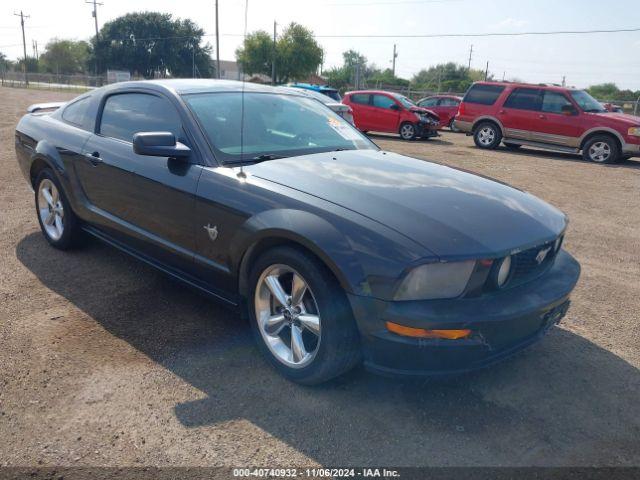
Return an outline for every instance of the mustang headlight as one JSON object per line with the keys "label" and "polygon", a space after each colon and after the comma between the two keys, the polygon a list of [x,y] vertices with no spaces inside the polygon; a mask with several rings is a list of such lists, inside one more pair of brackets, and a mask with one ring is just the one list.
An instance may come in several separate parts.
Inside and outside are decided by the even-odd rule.
{"label": "mustang headlight", "polygon": [[640,138],[640,127],[630,127],[628,131],[628,135],[637,136],[639,136]]}
{"label": "mustang headlight", "polygon": [[427,264],[416,267],[406,275],[395,293],[395,300],[420,300],[450,298],[459,297],[464,291],[475,266],[476,262],[470,259],[469,261]]}

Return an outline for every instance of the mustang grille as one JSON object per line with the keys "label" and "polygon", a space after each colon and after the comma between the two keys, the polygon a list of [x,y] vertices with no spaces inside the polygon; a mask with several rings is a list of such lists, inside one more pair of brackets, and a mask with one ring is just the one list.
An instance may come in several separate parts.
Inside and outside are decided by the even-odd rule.
{"label": "mustang grille", "polygon": [[509,286],[516,286],[532,280],[543,274],[553,262],[556,254],[554,251],[554,242],[549,242],[542,245],[531,248],[518,253],[512,256],[512,261],[514,262],[513,269],[509,282]]}

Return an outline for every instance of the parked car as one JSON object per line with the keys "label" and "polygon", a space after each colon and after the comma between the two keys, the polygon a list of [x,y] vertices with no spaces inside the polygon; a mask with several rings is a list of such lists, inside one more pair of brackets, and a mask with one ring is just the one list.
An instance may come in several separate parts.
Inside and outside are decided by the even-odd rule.
{"label": "parked car", "polygon": [[290,87],[283,86],[278,88],[280,88],[294,94],[301,94],[319,101],[324,104],[340,116],[352,124],[354,123],[353,113],[351,107],[333,99],[333,98],[313,90],[301,89],[297,89]]}
{"label": "parked car", "polygon": [[453,131],[459,131],[455,125],[455,116],[457,113],[459,105],[462,100],[462,97],[451,95],[433,95],[419,100],[416,104],[421,107],[426,108],[436,113],[440,119],[440,127],[448,127]]}
{"label": "parked car", "polygon": [[412,140],[418,137],[429,138],[438,135],[439,117],[433,112],[427,109],[419,107],[406,97],[396,93],[373,90],[364,90],[360,91],[347,92],[342,101],[352,108],[356,127],[364,132],[370,131],[392,133],[399,133],[403,140]]}
{"label": "parked car", "polygon": [[622,107],[618,105],[610,103],[603,103],[602,105],[605,110],[609,112],[620,113],[624,113],[624,111]]}
{"label": "parked car", "polygon": [[343,373],[362,361],[376,372],[415,375],[463,371],[488,365],[536,341],[564,315],[581,267],[561,246],[567,224],[566,215],[530,194],[470,173],[378,149],[366,136],[315,100],[263,85],[215,80],[159,80],[117,83],[87,93],[51,112],[32,107],[16,126],[15,147],[19,166],[35,193],[35,212],[46,241],[57,249],[70,249],[88,233],[247,314],[260,349],[273,366],[290,380],[308,384],[321,382]]}
{"label": "parked car", "polygon": [[295,88],[317,92],[322,94],[340,103],[341,99],[340,94],[337,89],[326,85],[321,85],[305,83],[291,83],[286,85],[293,88]]}
{"label": "parked car", "polygon": [[464,97],[455,120],[457,127],[473,136],[477,147],[494,149],[502,142],[509,148],[515,149],[525,145],[567,152],[582,153],[584,159],[599,163],[613,163],[621,159],[640,155],[640,118],[629,115],[607,112],[600,103],[583,90],[553,86],[507,83],[479,82],[471,86]]}

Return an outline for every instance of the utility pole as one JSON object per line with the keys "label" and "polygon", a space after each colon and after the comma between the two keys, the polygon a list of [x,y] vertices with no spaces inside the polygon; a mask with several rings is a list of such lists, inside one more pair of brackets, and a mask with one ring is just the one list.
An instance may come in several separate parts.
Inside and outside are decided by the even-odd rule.
{"label": "utility pole", "polygon": [[19,16],[21,21],[22,36],[23,42],[23,53],[24,57],[23,66],[23,70],[25,85],[28,86],[29,82],[28,83],[27,62],[26,44],[24,24],[24,19],[31,17],[28,15],[24,15],[21,9],[20,14],[14,13],[15,16]]}
{"label": "utility pole", "polygon": [[276,84],[276,53],[277,31],[277,24],[275,20],[274,21],[273,39],[272,56],[272,79],[271,84],[274,85]]}
{"label": "utility pole", "polygon": [[[85,0],[85,3],[89,4],[93,4],[92,18],[94,18],[95,34],[95,46],[94,50],[95,60],[95,76],[98,77],[98,63],[97,48],[99,36],[98,20],[97,11],[97,6],[100,5],[100,6],[104,5],[96,0]],[[96,86],[98,86],[97,83],[97,77],[96,80]]]}
{"label": "utility pole", "polygon": [[439,66],[438,71],[438,84],[437,93],[440,93],[441,89],[441,82],[442,70],[442,66]]}
{"label": "utility pole", "polygon": [[562,78],[562,86],[565,87],[566,83],[566,78],[564,75]]}
{"label": "utility pole", "polygon": [[506,71],[503,71],[502,81],[504,82],[505,81]]}
{"label": "utility pole", "polygon": [[392,68],[392,73],[393,77],[395,77],[396,59],[398,56],[398,54],[396,50],[396,44],[394,44],[393,49]]}
{"label": "utility pole", "polygon": [[215,18],[216,40],[216,77],[220,80],[220,56],[219,35],[219,27],[218,4],[218,0],[215,0]]}
{"label": "utility pole", "polygon": [[470,70],[471,63],[473,50],[473,45],[471,45],[470,48],[469,56],[468,61],[468,69]]}
{"label": "utility pole", "polygon": [[33,56],[36,60],[37,61],[39,60],[38,47],[37,40],[32,40],[32,44]]}
{"label": "utility pole", "polygon": [[489,61],[487,61],[486,66],[485,75],[484,80],[486,81],[488,77],[488,71],[489,65]]}

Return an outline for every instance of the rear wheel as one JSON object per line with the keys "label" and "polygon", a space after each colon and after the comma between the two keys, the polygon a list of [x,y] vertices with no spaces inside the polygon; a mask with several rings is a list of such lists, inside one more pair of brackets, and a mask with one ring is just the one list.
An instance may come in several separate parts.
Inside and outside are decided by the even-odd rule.
{"label": "rear wheel", "polygon": [[596,135],[586,142],[583,148],[583,159],[594,162],[607,164],[614,163],[620,160],[620,149],[616,140],[612,137],[608,135]]}
{"label": "rear wheel", "polygon": [[412,140],[416,138],[416,126],[411,123],[407,122],[402,124],[399,131],[400,135],[403,140]]}
{"label": "rear wheel", "polygon": [[72,210],[66,197],[56,177],[51,169],[45,168],[38,174],[35,184],[35,202],[38,219],[42,232],[49,244],[56,248],[64,250],[76,246],[80,241],[82,234],[80,230],[78,219]]}
{"label": "rear wheel", "polygon": [[483,122],[478,125],[474,131],[474,142],[479,148],[486,149],[495,149],[500,144],[502,137],[501,131],[495,123],[491,122]]}
{"label": "rear wheel", "polygon": [[357,364],[360,358],[359,336],[349,303],[343,290],[323,264],[310,254],[292,247],[278,247],[263,254],[254,265],[250,277],[251,286],[249,308],[252,328],[261,351],[275,368],[288,379],[303,384],[315,384],[324,382],[349,370]]}

